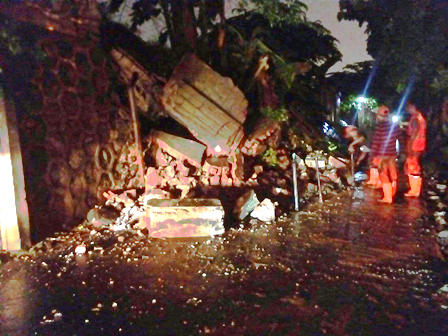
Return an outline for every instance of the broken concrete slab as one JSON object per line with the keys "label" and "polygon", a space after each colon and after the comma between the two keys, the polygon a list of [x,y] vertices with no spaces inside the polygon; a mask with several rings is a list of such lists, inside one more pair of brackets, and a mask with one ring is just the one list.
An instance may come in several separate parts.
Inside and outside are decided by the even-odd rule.
{"label": "broken concrete slab", "polygon": [[273,202],[269,199],[266,198],[258,205],[255,208],[250,214],[252,218],[255,218],[265,222],[267,222],[275,220],[275,206]]}
{"label": "broken concrete slab", "polygon": [[237,201],[235,207],[234,213],[236,217],[240,220],[242,220],[248,216],[255,208],[256,206],[260,204],[260,202],[257,197],[254,191],[255,190],[250,190],[242,195]]}
{"label": "broken concrete slab", "polygon": [[103,193],[103,195],[106,199],[106,205],[113,205],[111,206],[117,207],[121,204],[125,206],[130,206],[134,204],[134,203],[137,198],[137,193],[136,189],[129,189],[131,190],[119,191],[111,191],[111,190]]}
{"label": "broken concrete slab", "polygon": [[139,227],[146,226],[150,236],[159,238],[166,237],[197,237],[212,236],[224,233],[224,210],[219,199],[178,199],[164,200],[152,199],[145,204],[146,212],[145,216],[140,220]]}
{"label": "broken concrete slab", "polygon": [[[305,158],[305,165],[311,168],[316,168],[316,166],[318,166],[319,169],[325,168],[327,163],[327,161],[325,157],[319,153],[314,152],[310,154]],[[316,163],[316,156],[317,158],[317,164]]]}
{"label": "broken concrete slab", "polygon": [[[218,106],[233,118],[243,125],[247,114],[248,103],[244,95],[238,87],[234,85],[231,79],[220,75],[195,55],[191,53],[185,55],[174,71],[170,81],[177,81],[181,80],[189,83],[191,87],[198,91],[203,92],[206,96],[210,98],[205,104],[213,103]],[[199,97],[194,92],[188,89],[187,93],[187,97]],[[199,102],[192,101],[197,107]]]}
{"label": "broken concrete slab", "polygon": [[163,179],[160,175],[160,172],[153,167],[149,167],[147,170],[145,177],[145,192],[150,194],[151,190],[152,190],[163,184]]}
{"label": "broken concrete slab", "polygon": [[164,190],[155,188],[157,189],[152,189],[148,191],[146,191],[141,197],[140,195],[139,201],[143,203],[144,204],[151,199],[170,199],[171,197],[170,193]]}
{"label": "broken concrete slab", "polygon": [[223,77],[217,73],[193,54],[187,54],[176,67],[170,79],[164,88],[161,100],[169,115],[188,129],[198,140],[207,145],[210,150],[214,150],[223,155],[229,154],[232,149],[236,149],[244,135],[243,126],[247,113],[248,103],[243,94],[233,83],[231,79]]}
{"label": "broken concrete slab", "polygon": [[328,162],[331,166],[338,169],[341,168],[346,168],[350,163],[350,161],[339,157],[335,158],[337,157],[330,156]]}
{"label": "broken concrete slab", "polygon": [[116,218],[119,216],[120,212],[114,208],[112,207],[107,206],[103,207],[97,207],[93,208],[88,212],[86,217],[88,221],[94,225],[96,227],[101,227],[109,225],[115,222]]}
{"label": "broken concrete slab", "polygon": [[206,159],[202,168],[200,180],[205,185],[211,185],[218,186],[216,185],[227,186],[236,186],[240,185],[240,183],[238,175],[242,175],[242,171],[238,171],[238,165],[233,161],[238,161],[237,157],[233,157],[210,157]]}
{"label": "broken concrete slab", "polygon": [[172,135],[164,132],[158,131],[154,131],[152,134],[153,143],[154,143],[160,148],[166,151],[170,155],[174,157],[179,160],[187,160],[191,164],[197,167],[201,167],[202,163],[202,159],[206,146],[203,145],[195,141]]}

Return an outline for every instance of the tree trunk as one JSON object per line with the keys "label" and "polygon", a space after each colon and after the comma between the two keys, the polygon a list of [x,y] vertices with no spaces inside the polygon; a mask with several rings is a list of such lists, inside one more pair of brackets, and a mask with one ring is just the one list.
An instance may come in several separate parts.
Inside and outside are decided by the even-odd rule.
{"label": "tree trunk", "polygon": [[201,0],[200,2],[200,6],[198,22],[199,27],[201,31],[201,41],[199,51],[200,55],[204,54],[203,51],[207,51],[209,46],[207,32],[208,32],[207,17],[207,11],[206,4],[205,0]]}
{"label": "tree trunk", "polygon": [[171,19],[173,31],[172,49],[181,56],[185,51],[185,44],[183,36],[183,22],[182,18],[183,6],[183,0],[171,0]]}
{"label": "tree trunk", "polygon": [[173,47],[175,39],[175,32],[173,26],[172,19],[170,15],[168,6],[166,1],[164,0],[160,1],[159,2],[161,6],[163,15],[165,19],[168,33],[170,41],[171,46]]}
{"label": "tree trunk", "polygon": [[196,50],[197,33],[193,5],[187,3],[187,0],[183,0],[182,24],[183,36],[184,34],[186,44],[193,50]]}

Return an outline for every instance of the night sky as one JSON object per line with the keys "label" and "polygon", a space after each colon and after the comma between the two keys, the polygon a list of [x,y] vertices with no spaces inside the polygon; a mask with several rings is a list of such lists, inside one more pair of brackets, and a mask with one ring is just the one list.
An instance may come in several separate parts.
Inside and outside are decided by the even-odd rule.
{"label": "night sky", "polygon": [[352,21],[343,21],[339,22],[337,18],[337,14],[339,11],[339,0],[302,0],[308,7],[307,15],[310,20],[315,21],[319,20],[326,28],[330,30],[332,34],[339,42],[338,47],[343,56],[342,62],[337,63],[328,71],[330,72],[341,71],[345,65],[372,59],[366,52],[366,42],[367,36],[364,32],[365,30],[365,26],[359,27],[358,22]]}

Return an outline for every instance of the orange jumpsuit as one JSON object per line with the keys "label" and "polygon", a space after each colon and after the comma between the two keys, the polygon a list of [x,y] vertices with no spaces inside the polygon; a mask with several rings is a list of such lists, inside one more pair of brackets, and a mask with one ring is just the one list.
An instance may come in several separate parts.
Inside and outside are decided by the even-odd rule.
{"label": "orange jumpsuit", "polygon": [[421,168],[419,160],[421,155],[426,147],[426,121],[423,116],[419,111],[417,114],[411,116],[407,130],[408,139],[406,145],[406,150],[405,175],[421,176]]}

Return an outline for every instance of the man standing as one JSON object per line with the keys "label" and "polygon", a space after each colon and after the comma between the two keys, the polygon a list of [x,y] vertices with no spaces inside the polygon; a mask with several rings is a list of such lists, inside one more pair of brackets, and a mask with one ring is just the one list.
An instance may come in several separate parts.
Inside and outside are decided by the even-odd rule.
{"label": "man standing", "polygon": [[409,180],[410,190],[404,195],[408,197],[419,197],[421,192],[422,182],[420,159],[421,155],[426,147],[426,121],[414,102],[408,101],[406,105],[406,110],[410,113],[411,117],[408,124],[407,133],[408,136],[406,144],[406,150],[405,173],[408,177]]}
{"label": "man standing", "polygon": [[[370,151],[369,159],[369,163],[370,167],[369,172],[369,179],[365,184],[370,187],[377,189],[379,189],[383,186],[381,186],[381,182],[379,178],[378,162],[378,158],[374,157],[372,153]],[[380,118],[377,112],[376,124],[378,123]]]}
{"label": "man standing", "polygon": [[376,159],[378,164],[379,174],[384,196],[380,201],[383,203],[392,203],[397,187],[397,162],[396,141],[398,137],[398,128],[389,119],[389,108],[383,105],[378,108],[377,117],[378,122],[375,129],[372,142],[371,155]]}

